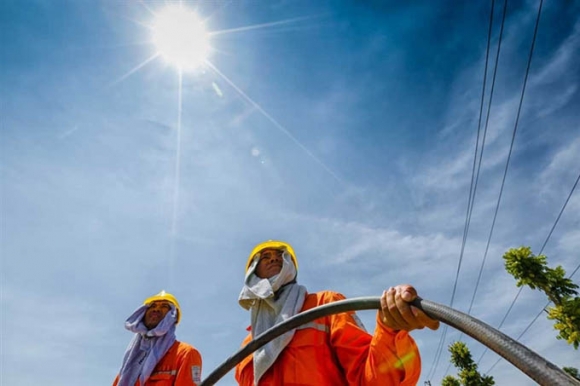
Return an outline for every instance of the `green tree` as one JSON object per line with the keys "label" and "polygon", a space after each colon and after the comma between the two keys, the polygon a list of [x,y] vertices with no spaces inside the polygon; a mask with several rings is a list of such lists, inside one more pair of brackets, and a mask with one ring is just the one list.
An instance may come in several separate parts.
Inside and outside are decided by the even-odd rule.
{"label": "green tree", "polygon": [[442,381],[442,386],[461,386],[459,380],[454,377],[450,375],[447,375]]}
{"label": "green tree", "polygon": [[564,269],[559,265],[554,269],[547,266],[546,255],[535,256],[528,246],[508,250],[504,256],[506,270],[517,280],[516,286],[520,287],[526,285],[533,289],[537,289],[545,293],[550,301],[554,303],[554,307],[547,307],[548,319],[555,320],[554,328],[560,331],[557,338],[566,340],[568,344],[572,344],[576,350],[580,344],[580,299],[576,290],[579,287],[566,277]]}
{"label": "green tree", "polygon": [[580,380],[580,374],[577,368],[571,367],[563,367],[563,370],[570,375],[576,379]]}
{"label": "green tree", "polygon": [[454,342],[447,348],[451,354],[451,363],[459,370],[458,379],[452,376],[446,376],[442,381],[442,386],[491,386],[495,384],[495,382],[491,376],[482,375],[478,372],[477,365],[473,360],[470,351],[464,342]]}

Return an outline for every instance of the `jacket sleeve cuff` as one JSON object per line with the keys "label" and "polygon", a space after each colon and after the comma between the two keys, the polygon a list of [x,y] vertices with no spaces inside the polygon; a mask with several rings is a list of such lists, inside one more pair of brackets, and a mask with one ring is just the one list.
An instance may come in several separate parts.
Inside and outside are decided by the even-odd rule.
{"label": "jacket sleeve cuff", "polygon": [[381,316],[381,312],[379,311],[377,312],[376,321],[378,327],[379,325],[381,329],[387,332],[392,335],[395,335],[401,331],[402,330],[397,330],[387,326],[384,323]]}
{"label": "jacket sleeve cuff", "polygon": [[395,366],[400,370],[403,370],[404,375],[400,382],[399,386],[405,386],[416,385],[419,380],[421,369],[421,361],[419,351],[413,338],[410,336],[408,331],[402,330],[396,330],[385,325],[382,320],[380,313],[378,311],[376,324],[379,331],[380,329],[379,335],[383,334],[389,336],[388,340],[392,342],[397,358],[397,362]]}

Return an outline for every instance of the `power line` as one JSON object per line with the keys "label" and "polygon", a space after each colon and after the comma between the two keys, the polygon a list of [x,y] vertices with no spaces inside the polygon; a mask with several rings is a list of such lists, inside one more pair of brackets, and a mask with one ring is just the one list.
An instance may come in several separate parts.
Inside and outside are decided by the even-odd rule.
{"label": "power line", "polygon": [[[454,284],[451,297],[450,306],[453,305],[455,295],[462,261],[471,217],[471,213],[475,196],[475,186],[474,179],[479,145],[479,141],[483,108],[485,96],[485,91],[487,80],[487,73],[489,58],[489,53],[494,12],[495,0],[492,0],[491,8],[490,12],[485,63],[480,107],[474,156],[468,201],[466,217],[464,228],[461,250]],[[442,351],[447,331],[447,326],[445,325],[442,330],[441,336],[429,374],[427,377],[428,379],[432,377],[438,365]]]}
{"label": "power line", "polygon": [[[562,215],[580,180],[580,173],[572,188],[555,221],[544,242],[538,255],[541,255],[550,238]],[[497,329],[499,330],[503,325],[508,316],[512,309],[515,303],[523,289],[523,287],[520,287],[518,292],[515,297]],[[544,309],[548,306],[550,302],[548,302],[530,324],[520,335],[519,339],[529,328],[536,320]],[[486,347],[479,359],[477,363],[479,363],[487,351],[487,347]],[[574,275],[580,266],[580,264],[570,276],[570,278]]]}
{"label": "power line", "polygon": [[[543,2],[543,0],[540,0],[537,16],[535,24],[533,37],[527,64],[524,80],[515,123],[513,133],[505,169],[503,178],[492,224],[486,247],[486,256],[493,232],[502,195],[509,164],[517,130],[526,87],[532,60],[539,24]],[[521,287],[508,311],[509,313],[521,291]],[[505,321],[507,314],[506,315],[501,324]],[[483,356],[487,350],[484,350]]]}
{"label": "power line", "polygon": [[[499,37],[496,57],[492,82],[487,113],[485,127],[483,137],[482,148],[479,161],[477,176],[479,176],[484,148],[486,136],[489,120],[492,103],[494,89],[498,65],[505,20],[507,8],[507,0],[505,0]],[[472,309],[481,278],[487,255],[489,244],[489,240],[485,251],[479,271],[478,276],[472,297],[467,313],[470,314]],[[477,184],[477,178],[476,180],[476,186]],[[495,217],[494,220],[495,223]]]}
{"label": "power line", "polygon": [[556,226],[560,218],[570,199],[580,180],[580,173],[574,184],[569,195],[568,196],[559,214],[556,219],[556,220],[549,233],[548,236],[543,244],[539,254],[542,254],[543,251]]}
{"label": "power line", "polygon": [[487,254],[493,233],[501,200],[509,166],[519,122],[524,97],[532,59],[536,41],[543,1],[544,0],[540,0],[540,2],[530,51],[529,55],[522,89],[519,103],[513,132],[505,168],[498,198],[490,231],[488,238],[485,253],[485,257]]}
{"label": "power line", "polygon": [[[494,92],[496,78],[501,48],[503,34],[507,9],[507,0],[504,0],[502,17],[493,72],[491,87],[487,109],[486,117],[482,140],[481,149],[479,156],[475,178],[475,182],[473,186],[473,198],[471,201],[471,206],[468,210],[468,220],[466,223],[466,229],[464,233],[464,237],[461,252],[461,257],[463,254],[465,245],[471,219],[479,178],[485,145],[488,126]],[[471,314],[472,307],[479,284],[485,262],[485,254],[484,256],[470,304],[467,313]],[[481,119],[483,107],[483,94],[480,109],[479,125],[481,125]],[[444,376],[448,374],[452,363],[449,362]],[[490,33],[491,31],[492,17],[490,17]],[[488,53],[489,49],[490,36],[488,36]],[[461,341],[463,334],[461,332],[459,339]],[[479,136],[479,126],[478,128],[478,138]],[[493,3],[492,5],[492,13],[493,11]],[[487,57],[486,59],[486,66],[487,64]],[[474,167],[475,165],[475,158],[474,160]]]}
{"label": "power line", "polygon": [[[498,198],[490,231],[487,242],[485,251],[476,286],[477,291],[482,271],[486,258],[493,233],[502,196],[506,178],[512,153],[520,117],[522,105],[532,60],[539,23],[543,1],[544,0],[540,0],[540,2],[529,55],[523,84],[513,132],[505,168]],[[472,306],[476,291],[475,291],[470,306],[470,311]]]}

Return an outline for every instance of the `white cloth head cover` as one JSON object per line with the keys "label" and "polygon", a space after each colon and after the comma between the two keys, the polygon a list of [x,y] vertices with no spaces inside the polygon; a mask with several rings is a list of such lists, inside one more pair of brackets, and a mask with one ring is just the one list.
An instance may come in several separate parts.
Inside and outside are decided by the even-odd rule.
{"label": "white cloth head cover", "polygon": [[154,328],[150,330],[144,324],[144,316],[150,305],[142,305],[125,321],[125,328],[130,331],[136,333],[126,350],[121,368],[119,374],[118,386],[134,386],[138,378],[141,385],[144,385],[158,363],[176,341],[175,328],[176,330],[177,311],[174,305],[171,303],[171,310],[167,313],[162,321]]}
{"label": "white cloth head cover", "polygon": [[[259,256],[251,263],[245,278],[245,283],[239,296],[239,303],[243,308],[251,311],[251,327],[254,338],[270,328],[299,313],[303,306],[307,291],[305,287],[294,283],[288,284],[296,278],[297,272],[290,255],[284,250],[283,255],[283,265],[279,274],[267,279],[260,278],[254,273],[259,260]],[[296,329],[292,329],[271,341],[256,351],[253,356],[254,378],[254,384],[257,385],[261,377],[275,361],[279,355],[292,339]]]}

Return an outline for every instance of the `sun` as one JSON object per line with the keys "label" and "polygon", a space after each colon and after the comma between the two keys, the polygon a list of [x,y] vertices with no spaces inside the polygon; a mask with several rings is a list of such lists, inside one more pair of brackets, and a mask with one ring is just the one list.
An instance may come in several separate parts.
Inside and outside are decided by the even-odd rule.
{"label": "sun", "polygon": [[203,22],[196,13],[186,8],[179,5],[166,7],[155,15],[152,28],[153,34],[153,41],[159,54],[168,62],[176,66],[181,70],[192,70],[197,68],[205,62],[210,52],[209,35],[206,30]]}

